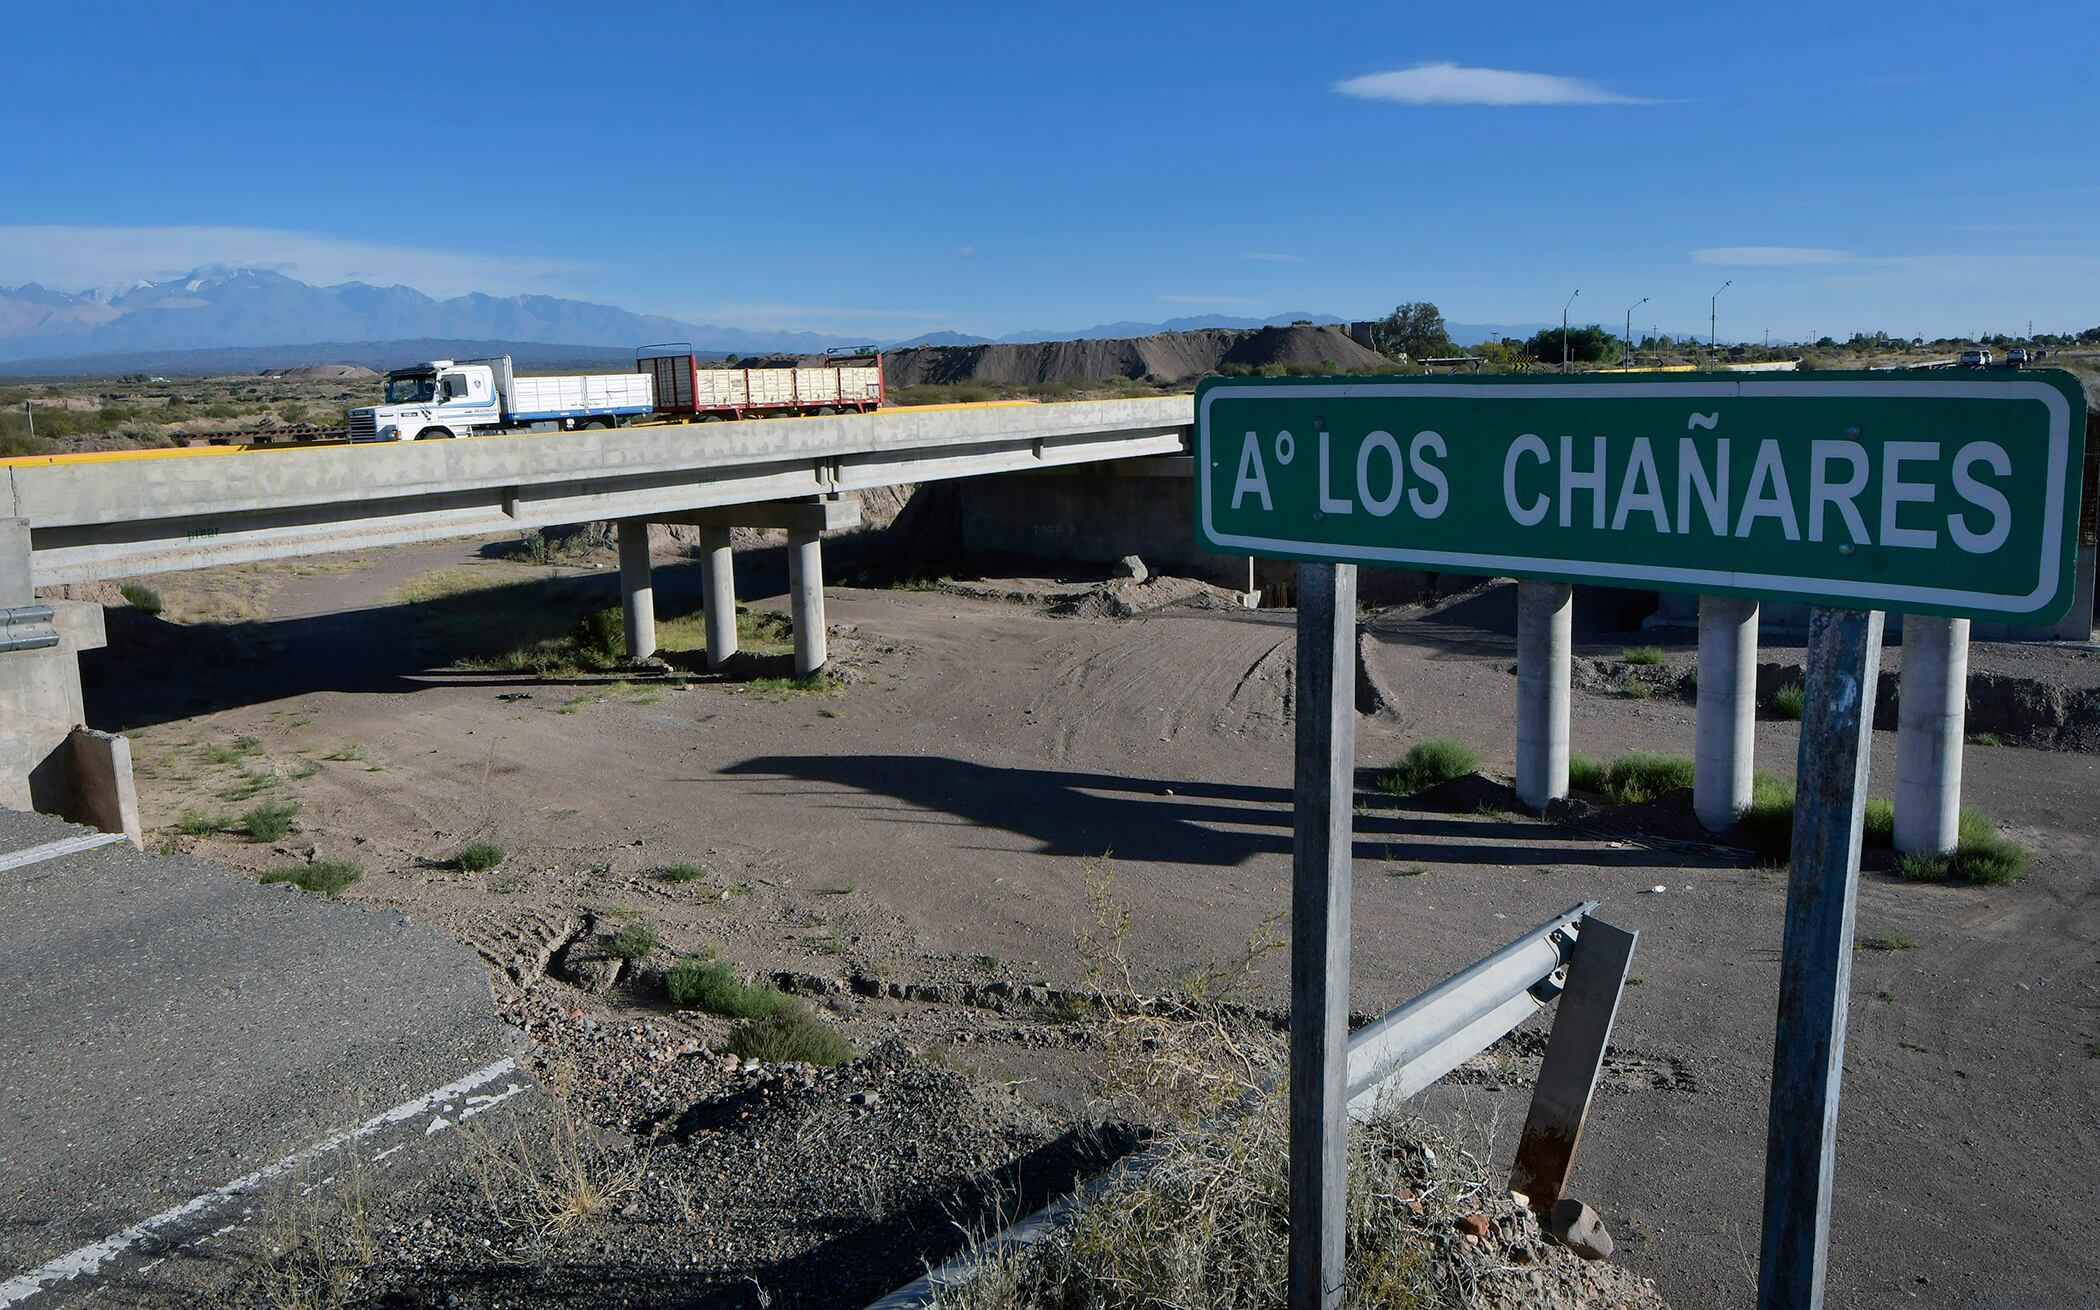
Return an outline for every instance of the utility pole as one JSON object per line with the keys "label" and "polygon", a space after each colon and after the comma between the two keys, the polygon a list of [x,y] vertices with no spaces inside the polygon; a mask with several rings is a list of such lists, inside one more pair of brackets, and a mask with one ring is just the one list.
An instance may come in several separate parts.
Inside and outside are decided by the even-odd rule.
{"label": "utility pole", "polygon": [[1624,363],[1624,367],[1631,368],[1633,357],[1633,344],[1631,340],[1631,312],[1642,305],[1648,303],[1650,298],[1644,297],[1639,301],[1629,307],[1626,314],[1626,334],[1625,338],[1626,352]]}
{"label": "utility pole", "polygon": [[1568,321],[1568,315],[1573,299],[1579,297],[1579,289],[1573,292],[1564,306],[1563,319],[1563,358],[1561,371],[1565,374],[1569,372]]}
{"label": "utility pole", "polygon": [[1732,279],[1724,282],[1721,288],[1717,289],[1710,301],[1710,368],[1717,364],[1717,306],[1718,294],[1732,286]]}

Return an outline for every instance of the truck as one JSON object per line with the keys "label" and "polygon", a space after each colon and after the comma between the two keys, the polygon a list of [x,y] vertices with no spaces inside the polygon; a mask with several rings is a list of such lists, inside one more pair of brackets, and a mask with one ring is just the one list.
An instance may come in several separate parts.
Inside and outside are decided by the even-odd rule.
{"label": "truck", "polygon": [[673,421],[735,420],[750,417],[868,412],[879,408],[885,398],[881,355],[872,348],[828,351],[824,364],[777,367],[703,366],[690,343],[666,343],[639,348],[636,368],[652,380],[658,414]]}
{"label": "truck", "polygon": [[623,426],[656,410],[651,376],[645,372],[583,375],[518,376],[510,356],[472,360],[435,360],[389,371],[383,404],[351,409],[348,414],[348,436],[353,442],[422,440],[516,431],[552,431]]}
{"label": "truck", "polygon": [[1990,367],[1993,362],[1992,352],[1986,348],[1965,348],[1960,355],[1960,366],[1965,367]]}

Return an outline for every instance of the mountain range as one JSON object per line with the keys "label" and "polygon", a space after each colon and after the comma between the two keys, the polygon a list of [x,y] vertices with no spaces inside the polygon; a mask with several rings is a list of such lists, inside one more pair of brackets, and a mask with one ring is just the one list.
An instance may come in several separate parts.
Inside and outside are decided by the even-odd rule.
{"label": "mountain range", "polygon": [[[690,341],[701,353],[806,353],[867,344],[867,338],[690,323],[589,302],[542,295],[496,297],[476,292],[440,301],[412,288],[353,282],[317,287],[264,268],[204,268],[175,279],[81,292],[56,291],[35,283],[0,290],[0,366],[13,373],[105,372],[121,363],[125,371],[226,370],[371,358],[408,358],[410,343],[494,343],[572,350],[576,359],[653,342]],[[943,330],[887,345],[963,345],[1138,337],[1163,332],[1344,321],[1332,315],[1300,313],[1258,318],[1205,315],[1154,322],[1121,321],[1068,331],[1032,330],[992,339]],[[1452,324],[1452,336],[1461,342],[1485,339],[1515,327]],[[267,354],[269,365],[251,363]]]}

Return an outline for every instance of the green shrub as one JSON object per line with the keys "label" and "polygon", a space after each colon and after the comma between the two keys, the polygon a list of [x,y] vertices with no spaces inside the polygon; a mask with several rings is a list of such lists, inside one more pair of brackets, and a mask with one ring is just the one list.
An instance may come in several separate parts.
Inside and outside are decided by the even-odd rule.
{"label": "green shrub", "polygon": [[705,866],[692,863],[676,863],[660,867],[655,872],[655,876],[665,881],[679,883],[704,880],[710,876],[709,871]]}
{"label": "green shrub", "polygon": [[462,870],[470,872],[483,872],[498,867],[506,857],[506,853],[498,844],[482,841],[477,841],[462,847],[455,857],[455,863]]}
{"label": "green shrub", "polygon": [[1805,710],[1805,687],[1800,683],[1789,683],[1777,689],[1774,694],[1774,710],[1781,718],[1798,721],[1802,718]]}
{"label": "green shrub", "polygon": [[632,961],[646,957],[660,945],[660,934],[655,925],[644,921],[636,921],[627,924],[615,936],[609,946],[611,953],[625,960]]}
{"label": "green shrub", "polygon": [[364,873],[358,865],[344,861],[316,861],[312,863],[277,867],[261,875],[259,881],[265,885],[288,882],[308,892],[316,892],[332,898],[350,885],[360,880]]}
{"label": "green shrub", "polygon": [[572,634],[572,642],[580,656],[605,662],[612,662],[626,659],[628,654],[622,609],[616,605],[586,612],[578,619]]}
{"label": "green shrub", "polygon": [[693,957],[683,957],[672,969],[667,980],[667,989],[672,1003],[682,1008],[695,1008],[730,1018],[752,1020],[773,1015],[789,998],[771,985],[745,983],[738,978],[733,967],[726,961],[702,961]]}
{"label": "green shrub", "polygon": [[1751,802],[1738,814],[1738,823],[1745,839],[1759,855],[1776,862],[1784,862],[1790,858],[1796,791],[1794,781],[1759,772],[1754,776]]}
{"label": "green shrub", "polygon": [[1572,789],[1605,794],[1608,790],[1608,769],[1604,762],[1595,757],[1579,754],[1571,754],[1568,763],[1569,784]]}
{"label": "green shrub", "polygon": [[1894,846],[1894,803],[1886,798],[1870,797],[1865,802],[1862,841],[1865,846],[1885,849]]}
{"label": "green shrub", "polygon": [[217,833],[227,825],[224,817],[211,815],[192,809],[183,811],[176,825],[177,831],[186,836],[205,836]]}
{"label": "green shrub", "polygon": [[1622,658],[1628,665],[1650,666],[1663,664],[1665,660],[1665,653],[1661,648],[1651,645],[1624,648]]}
{"label": "green shrub", "polygon": [[149,615],[159,615],[163,608],[163,601],[158,592],[151,588],[135,583],[126,583],[119,589],[123,598],[131,607]]}
{"label": "green shrub", "polygon": [[276,842],[290,831],[293,818],[299,808],[294,801],[266,801],[250,809],[242,816],[241,823],[250,839],[259,842]]}
{"label": "green shrub", "polygon": [[1473,773],[1479,766],[1479,756],[1471,747],[1452,739],[1433,739],[1412,745],[1402,760],[1377,780],[1380,790],[1396,795],[1414,795],[1433,787]]}
{"label": "green shrub", "polygon": [[838,1065],[852,1058],[854,1052],[846,1040],[803,1005],[788,1002],[769,1015],[740,1024],[729,1034],[728,1048],[739,1056],[768,1063],[798,1062],[822,1066]]}
{"label": "green shrub", "polygon": [[1693,783],[1694,763],[1691,757],[1663,755],[1644,751],[1633,751],[1620,756],[1611,763],[1607,772],[1605,791],[1616,804],[1643,803],[1654,799],[1668,791],[1691,787]]}

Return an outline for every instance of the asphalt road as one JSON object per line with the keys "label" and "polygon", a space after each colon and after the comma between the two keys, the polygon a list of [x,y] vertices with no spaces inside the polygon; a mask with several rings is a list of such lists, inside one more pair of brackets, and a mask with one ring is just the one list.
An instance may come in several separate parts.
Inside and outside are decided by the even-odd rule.
{"label": "asphalt road", "polygon": [[[501,1063],[518,1050],[515,1032],[495,1017],[485,965],[437,930],[188,859],[142,855],[121,844],[0,871],[0,995],[9,1011],[0,1028],[0,1306],[67,1304],[97,1288],[239,1218],[253,1189],[221,1189],[349,1131],[411,1140],[523,1083]],[[0,810],[0,857],[86,831],[43,816]],[[124,1231],[188,1205],[180,1221]]]}

